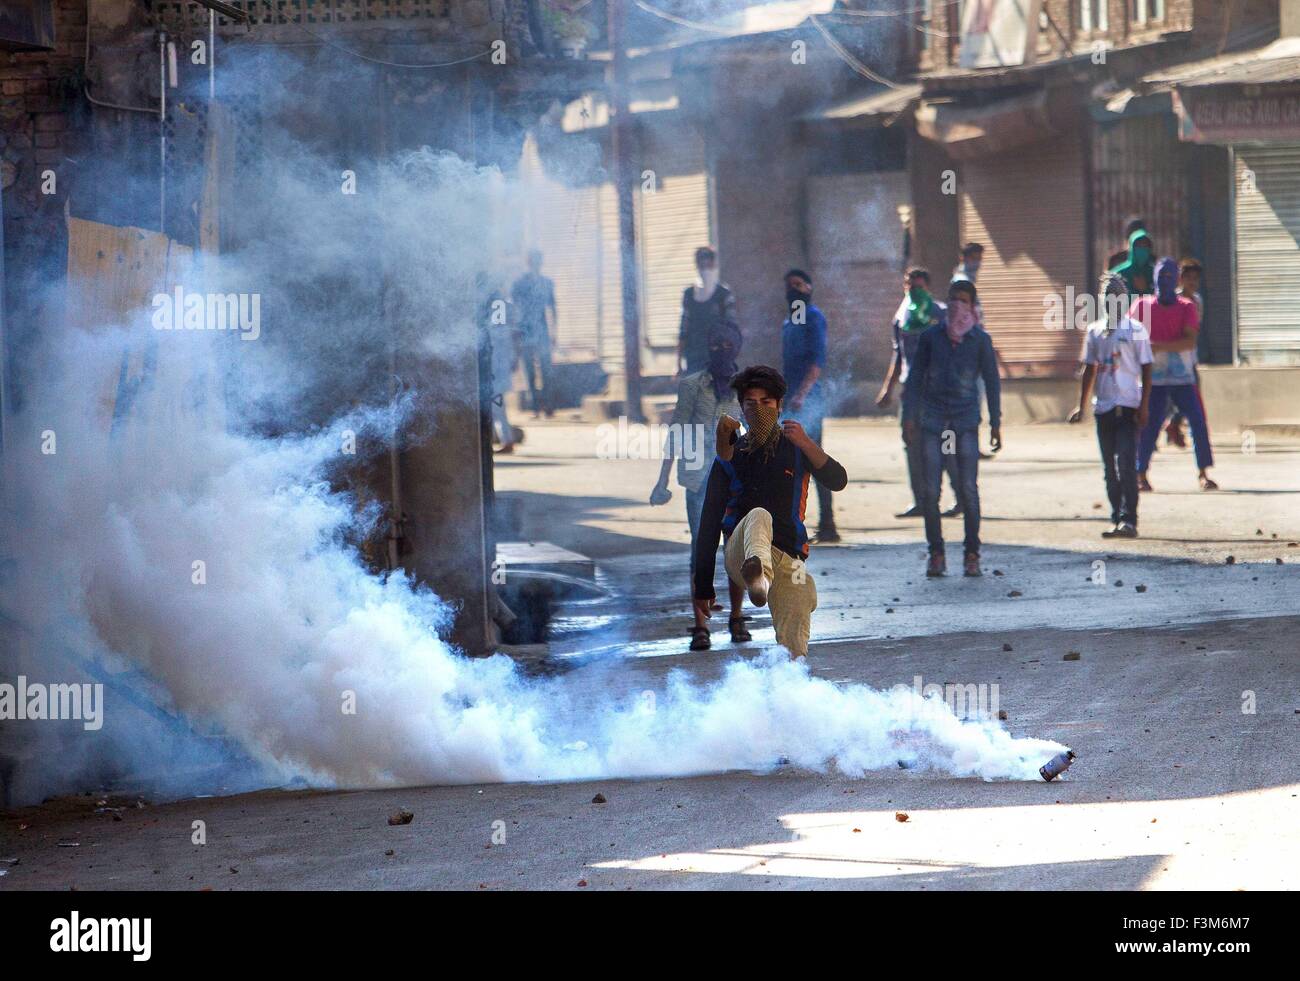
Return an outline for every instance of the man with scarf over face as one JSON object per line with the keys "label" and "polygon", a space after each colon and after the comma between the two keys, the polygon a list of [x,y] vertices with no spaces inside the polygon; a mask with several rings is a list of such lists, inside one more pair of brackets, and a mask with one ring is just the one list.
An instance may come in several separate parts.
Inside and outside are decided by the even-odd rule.
{"label": "man with scarf over face", "polygon": [[[782,328],[783,367],[792,391],[786,402],[787,412],[800,422],[814,443],[821,445],[823,436],[823,422],[827,407],[825,387],[822,378],[826,363],[827,321],[821,310],[812,304],[812,277],[801,269],[791,269],[785,276],[786,296],[788,312]],[[817,541],[826,543],[838,542],[840,538],[835,526],[831,491],[819,481],[817,488],[819,515]]]}
{"label": "man with scarf over face", "polygon": [[[888,374],[876,398],[877,408],[886,408],[896,383],[906,387],[912,362],[922,334],[931,327],[945,323],[946,309],[943,304],[933,299],[930,289],[930,273],[922,267],[913,267],[904,277],[904,295],[891,326],[893,337],[893,354]],[[900,420],[913,502],[911,507],[893,516],[899,519],[922,517],[925,480],[921,440],[908,440],[908,413],[905,400]],[[943,516],[954,517],[962,513],[958,485],[955,456],[944,456],[944,463],[957,503]]]}
{"label": "man with scarf over face", "polygon": [[1130,295],[1150,295],[1154,289],[1153,242],[1144,228],[1137,228],[1130,234],[1126,260],[1109,271],[1116,273],[1122,277]]}
{"label": "man with scarf over face", "polygon": [[929,328],[920,339],[904,394],[905,409],[909,414],[909,439],[921,440],[925,469],[925,496],[923,502],[929,554],[926,576],[937,577],[947,574],[939,502],[944,454],[955,454],[965,523],[964,575],[981,576],[979,531],[981,514],[977,478],[978,474],[980,409],[977,378],[984,380],[990,419],[992,449],[1001,450],[1000,380],[992,340],[978,323],[976,312],[977,293],[974,285],[966,280],[950,284],[946,325]]}
{"label": "man with scarf over face", "polygon": [[1196,350],[1199,328],[1197,308],[1193,300],[1178,294],[1178,265],[1172,258],[1162,258],[1155,269],[1156,295],[1137,298],[1130,309],[1129,317],[1145,326],[1149,333],[1154,357],[1149,416],[1139,438],[1137,467],[1140,490],[1151,491],[1147,472],[1170,400],[1188,420],[1192,433],[1199,483],[1203,490],[1217,490],[1219,485],[1207,475],[1213,459],[1206,416],[1196,377]]}
{"label": "man with scarf over face", "polygon": [[721,282],[717,254],[711,247],[703,246],[695,251],[695,262],[699,277],[698,284],[686,287],[683,295],[677,354],[678,375],[698,372],[707,368],[709,339],[713,329],[723,323],[737,324],[735,295],[729,287]]}
{"label": "man with scarf over face", "polygon": [[[716,454],[716,435],[718,424],[724,416],[739,415],[739,406],[730,382],[737,370],[736,360],[742,344],[741,332],[736,324],[725,322],[714,327],[709,336],[707,369],[686,375],[679,381],[677,400],[670,422],[669,436],[658,480],[651,492],[650,505],[663,505],[671,499],[668,478],[673,459],[677,459],[677,480],[685,491],[685,503],[691,539],[690,571],[694,571],[694,552],[710,469]],[[742,643],[753,639],[745,627],[742,611],[743,586],[731,582],[729,627],[732,643]],[[709,650],[711,643],[706,618],[696,610],[690,647],[692,651]]]}
{"label": "man with scarf over face", "polygon": [[747,428],[743,436],[738,435],[740,421],[725,415],[718,425],[717,454],[709,478],[695,551],[694,600],[697,617],[708,618],[714,597],[713,577],[719,536],[725,535],[725,565],[730,582],[744,586],[754,606],[770,605],[776,640],[795,658],[806,656],[810,638],[811,615],[817,604],[815,581],[804,565],[810,545],[803,519],[810,477],[834,492],[847,486],[847,472],[811,439],[799,421],[777,422],[788,386],[780,373],[768,366],[752,366],[741,371],[732,381]]}

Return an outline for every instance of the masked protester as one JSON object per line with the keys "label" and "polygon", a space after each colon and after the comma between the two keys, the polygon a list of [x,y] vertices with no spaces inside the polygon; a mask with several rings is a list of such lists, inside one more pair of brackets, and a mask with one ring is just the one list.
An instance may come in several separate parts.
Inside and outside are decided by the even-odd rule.
{"label": "masked protester", "polygon": [[924,462],[925,492],[922,501],[929,552],[926,576],[939,577],[947,574],[939,504],[940,484],[946,455],[955,455],[965,532],[963,572],[967,576],[981,576],[979,531],[981,518],[978,482],[980,408],[976,378],[983,378],[989,412],[993,450],[1001,450],[1000,382],[992,339],[978,324],[976,287],[968,281],[957,281],[949,286],[946,322],[926,330],[919,340],[904,393],[904,410],[908,415],[907,440],[921,442]]}
{"label": "masked protester", "polygon": [[1152,490],[1147,472],[1170,401],[1184,414],[1191,428],[1199,483],[1203,490],[1217,490],[1219,485],[1207,475],[1213,459],[1206,415],[1196,378],[1196,349],[1199,331],[1199,319],[1195,301],[1178,293],[1178,265],[1172,258],[1163,258],[1155,268],[1155,295],[1139,297],[1133,304],[1128,316],[1144,326],[1149,333],[1154,359],[1151,382],[1150,412],[1139,438],[1137,467],[1139,487],[1144,491]]}
{"label": "masked protester", "polygon": [[[786,407],[789,414],[800,422],[814,443],[821,445],[826,407],[825,385],[822,377],[826,366],[827,324],[825,316],[812,302],[812,277],[802,270],[792,269],[785,276],[787,315],[782,327],[783,368],[791,386],[791,392]],[[819,515],[817,538],[819,542],[835,542],[840,540],[835,525],[831,490],[819,481],[817,488]]]}
{"label": "masked protester", "polygon": [[812,613],[817,604],[815,581],[804,565],[810,548],[803,517],[809,479],[838,492],[848,484],[845,469],[822,450],[796,420],[779,420],[788,385],[780,373],[768,366],[752,366],[734,376],[731,386],[738,396],[747,431],[741,436],[739,420],[725,415],[718,425],[717,457],[710,472],[694,555],[694,600],[697,617],[709,618],[714,595],[713,580],[719,537],[724,536],[725,565],[730,582],[745,588],[754,606],[770,605],[776,640],[795,658],[807,655]]}
{"label": "masked protester", "polygon": [[1154,288],[1154,268],[1152,240],[1144,229],[1138,228],[1131,233],[1129,240],[1129,246],[1126,260],[1112,270],[1123,278],[1130,296],[1139,296],[1152,293]]}
{"label": "masked protester", "polygon": [[1089,326],[1081,356],[1083,367],[1078,405],[1068,418],[1069,423],[1080,423],[1086,411],[1090,392],[1107,493],[1111,508],[1111,527],[1102,537],[1137,538],[1139,490],[1136,467],[1137,439],[1149,416],[1153,354],[1146,330],[1126,316],[1126,285],[1120,276],[1111,272],[1101,278],[1101,298],[1104,316]]}
{"label": "masked protester", "polygon": [[[737,360],[742,344],[740,328],[725,321],[710,331],[706,369],[683,376],[678,385],[677,400],[670,422],[669,436],[658,480],[650,494],[650,505],[664,505],[673,497],[667,486],[672,460],[677,459],[677,480],[685,492],[685,503],[691,538],[691,572],[694,568],[694,554],[707,483],[716,451],[716,435],[719,422],[725,416],[739,416],[740,408],[730,382],[737,370]],[[730,583],[730,629],[732,643],[744,643],[753,639],[745,626],[742,609],[743,585]],[[690,646],[691,651],[709,650],[711,643],[707,620],[696,608]]]}
{"label": "masked protester", "polygon": [[[896,384],[906,387],[913,358],[921,336],[929,328],[945,322],[946,310],[943,304],[934,300],[929,291],[930,273],[922,267],[914,267],[906,273],[903,283],[904,294],[892,323],[893,353],[887,374],[876,399],[877,408],[886,408]],[[904,401],[904,410],[899,414],[913,502],[911,507],[894,515],[899,519],[923,517],[924,464],[920,440],[909,441],[907,424],[910,418]],[[945,517],[959,516],[962,512],[959,496],[955,457],[944,456],[944,466],[957,501],[949,511],[944,512]]]}
{"label": "masked protester", "polygon": [[735,298],[730,288],[721,282],[716,252],[707,246],[696,249],[695,260],[699,280],[695,285],[687,287],[683,294],[677,357],[679,375],[706,370],[709,355],[709,341],[711,330],[724,323],[737,324]]}

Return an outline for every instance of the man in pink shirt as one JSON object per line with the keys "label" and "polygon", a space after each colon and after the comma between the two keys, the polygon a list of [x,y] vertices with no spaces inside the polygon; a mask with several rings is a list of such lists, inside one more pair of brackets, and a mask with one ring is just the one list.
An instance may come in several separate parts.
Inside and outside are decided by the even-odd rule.
{"label": "man in pink shirt", "polygon": [[1178,265],[1172,258],[1163,258],[1155,268],[1156,291],[1154,295],[1141,297],[1133,303],[1128,316],[1148,330],[1154,357],[1149,416],[1139,438],[1137,466],[1140,490],[1151,491],[1147,471],[1170,400],[1183,413],[1191,427],[1200,486],[1205,490],[1216,490],[1219,486],[1207,475],[1213,459],[1205,413],[1196,378],[1196,351],[1199,322],[1197,307],[1191,298],[1178,295]]}

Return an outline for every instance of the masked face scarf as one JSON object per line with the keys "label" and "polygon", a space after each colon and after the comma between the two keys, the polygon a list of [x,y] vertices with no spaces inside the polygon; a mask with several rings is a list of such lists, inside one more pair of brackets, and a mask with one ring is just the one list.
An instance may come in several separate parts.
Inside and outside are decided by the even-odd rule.
{"label": "masked face scarf", "polygon": [[959,343],[975,325],[976,321],[974,310],[968,302],[962,301],[950,301],[949,305],[946,330],[949,338],[954,344]]}
{"label": "masked face scarf", "polygon": [[737,371],[736,359],[741,345],[740,331],[732,325],[724,325],[714,329],[710,336],[708,370],[711,376],[715,392],[718,398],[723,398],[729,386],[730,379]]}
{"label": "masked face scarf", "polygon": [[1162,305],[1167,306],[1173,304],[1177,297],[1178,272],[1177,263],[1171,258],[1162,258],[1155,268],[1156,294],[1158,302]]}
{"label": "masked face scarf", "polygon": [[924,287],[914,286],[909,289],[906,307],[907,315],[902,328],[908,332],[924,330],[931,326],[934,305],[932,296]]}
{"label": "masked face scarf", "polygon": [[1127,260],[1112,271],[1118,274],[1123,278],[1130,293],[1135,295],[1148,294],[1152,291],[1154,272],[1151,259],[1150,238],[1146,230],[1138,229],[1130,236]]}
{"label": "masked face scarf", "polygon": [[766,457],[770,457],[781,434],[781,429],[777,424],[779,410],[776,406],[758,405],[744,410],[745,419],[748,429],[747,451],[751,453],[760,452]]}

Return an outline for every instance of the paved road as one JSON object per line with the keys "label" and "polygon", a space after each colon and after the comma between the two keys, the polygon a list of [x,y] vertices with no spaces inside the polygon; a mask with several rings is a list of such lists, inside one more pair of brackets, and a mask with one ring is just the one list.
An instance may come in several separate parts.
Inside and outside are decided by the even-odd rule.
{"label": "paved road", "polygon": [[[104,811],[94,795],[0,816],[0,889],[43,888],[839,888],[1293,889],[1300,862],[1300,662],[1297,658],[1300,546],[1300,446],[1279,444],[1247,454],[1220,440],[1219,495],[1196,491],[1190,454],[1162,451],[1151,474],[1159,492],[1143,498],[1142,540],[1102,542],[1101,491],[1089,430],[1061,426],[1010,429],[1005,453],[984,467],[986,577],[925,581],[919,525],[888,517],[906,503],[896,429],[875,423],[831,424],[827,448],[845,462],[854,483],[838,498],[845,544],[813,550],[822,604],[814,624],[813,672],[834,682],[983,684],[1015,734],[1058,740],[1081,756],[1062,782],[986,782],[921,771],[887,770],[858,779],[790,767],[680,779],[337,792],[279,791]],[[517,507],[524,535],[552,540],[596,557],[614,598],[570,604],[556,622],[551,662],[583,702],[661,689],[668,672],[682,667],[704,682],[771,639],[765,613],[755,616],[755,645],[739,652],[723,642],[704,656],[684,653],[685,536],[678,497],[662,510],[642,505],[658,467],[655,461],[591,461],[592,430],[553,423],[531,429],[525,447],[496,471],[504,496]],[[389,827],[386,817],[404,807],[415,815],[409,825]],[[194,821],[205,821],[207,845],[191,844]]]}

